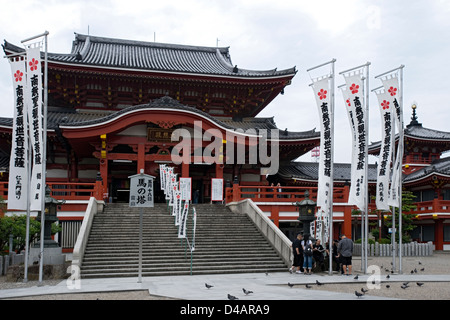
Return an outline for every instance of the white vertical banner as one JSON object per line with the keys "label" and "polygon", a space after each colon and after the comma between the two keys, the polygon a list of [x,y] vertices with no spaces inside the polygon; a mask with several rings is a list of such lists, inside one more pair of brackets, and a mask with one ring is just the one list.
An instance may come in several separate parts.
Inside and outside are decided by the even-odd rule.
{"label": "white vertical banner", "polygon": [[389,98],[389,94],[385,90],[375,91],[377,96],[381,118],[381,132],[382,136],[380,150],[379,162],[377,176],[376,199],[376,203],[377,209],[382,210],[389,211],[390,186],[391,182],[391,174],[392,154],[394,142],[394,122],[393,111],[394,107]]}
{"label": "white vertical banner", "polygon": [[170,182],[169,184],[170,186],[168,190],[169,192],[169,201],[168,205],[171,206],[173,206],[175,195],[175,194],[178,190],[178,184],[176,179],[177,175],[176,173],[172,173],[170,178]]}
{"label": "white vertical banner", "polygon": [[333,137],[331,133],[333,131],[331,117],[332,115],[330,101],[331,96],[330,77],[326,77],[318,80],[313,80],[312,87],[316,100],[320,120],[319,122],[321,127],[320,134],[320,145],[321,155],[319,159],[318,185],[317,198],[317,205],[321,211],[328,214],[329,210],[329,196],[332,186],[331,166],[332,168],[332,155]]}
{"label": "white vertical banner", "polygon": [[[400,94],[400,90],[398,78],[396,74],[392,74],[384,78],[380,79],[382,81],[386,94],[386,95],[390,102],[390,105],[394,108],[393,111],[396,125],[399,130],[403,130],[404,125],[403,122],[403,116],[401,113],[401,107],[400,109],[398,98]],[[399,175],[401,174],[402,170],[400,166],[401,160],[398,155],[401,153],[399,151],[400,143],[397,146],[396,157],[393,168],[392,181],[389,200],[390,205],[398,208],[400,201],[398,193],[399,181]]]}
{"label": "white vertical banner", "polygon": [[356,184],[356,180],[353,180],[356,175],[355,171],[356,167],[356,161],[355,152],[357,152],[357,131],[355,115],[355,111],[354,104],[350,101],[349,91],[344,85],[341,90],[344,100],[345,105],[352,134],[352,146],[351,169],[351,185]]}
{"label": "white vertical banner", "polygon": [[159,167],[160,181],[161,191],[162,189],[165,193],[165,177],[166,165],[164,164],[160,164]]}
{"label": "white vertical banner", "polygon": [[166,200],[170,200],[171,184],[171,179],[173,171],[173,168],[171,167],[166,167],[165,170],[165,179],[164,177],[165,183],[164,190],[165,194],[165,198]]}
{"label": "white vertical banner", "polygon": [[193,235],[191,248],[191,252],[195,251],[195,243],[196,229],[197,219],[197,215],[195,207],[193,207]]}
{"label": "white vertical banner", "polygon": [[362,71],[357,71],[350,74],[344,74],[347,89],[348,99],[354,112],[356,143],[353,144],[352,159],[352,178],[350,190],[349,203],[353,204],[362,210],[365,210],[365,199],[367,192],[366,174],[367,158],[366,156],[367,136],[368,129],[366,123],[366,111],[364,107],[364,95],[362,75]]}
{"label": "white vertical banner", "polygon": [[45,147],[43,144],[43,117],[42,110],[43,102],[42,71],[41,67],[40,44],[35,44],[27,47],[26,51],[27,53],[27,90],[25,96],[28,110],[29,124],[29,130],[31,142],[33,168],[32,169],[30,187],[30,210],[35,211],[41,211],[42,203],[42,197],[44,196],[45,184],[43,180],[43,148]]}
{"label": "white vertical banner", "polygon": [[181,197],[181,193],[180,191],[176,191],[175,193],[174,202],[172,210],[172,216],[175,216],[175,226],[177,226],[179,225],[180,217],[181,210],[183,206],[182,204],[183,204]]}
{"label": "white vertical banner", "polygon": [[178,232],[178,238],[186,238],[186,232],[187,220],[189,209],[189,203],[187,202],[185,202],[183,208],[181,216],[180,221]]}
{"label": "white vertical banner", "polygon": [[25,103],[26,81],[26,73],[25,60],[10,61],[13,82],[14,98],[14,109],[13,126],[9,172],[8,203],[8,209],[27,210],[28,202],[28,185],[29,181],[28,172],[28,121],[27,106]]}

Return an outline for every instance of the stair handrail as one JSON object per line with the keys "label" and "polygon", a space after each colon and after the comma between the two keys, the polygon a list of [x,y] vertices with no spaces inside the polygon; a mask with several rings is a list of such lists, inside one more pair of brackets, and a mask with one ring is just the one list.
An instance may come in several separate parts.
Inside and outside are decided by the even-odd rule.
{"label": "stair handrail", "polygon": [[232,211],[236,213],[245,214],[251,219],[256,226],[276,250],[282,258],[286,265],[291,266],[293,260],[292,249],[292,242],[264,213],[251,199],[246,199],[237,202],[233,202],[226,205]]}
{"label": "stair handrail", "polygon": [[105,202],[101,200],[98,200],[94,197],[90,197],[89,201],[77,239],[73,250],[72,267],[79,268],[75,270],[80,270],[85,251],[87,245],[88,239],[92,225],[93,220],[96,213],[102,212],[105,204]]}

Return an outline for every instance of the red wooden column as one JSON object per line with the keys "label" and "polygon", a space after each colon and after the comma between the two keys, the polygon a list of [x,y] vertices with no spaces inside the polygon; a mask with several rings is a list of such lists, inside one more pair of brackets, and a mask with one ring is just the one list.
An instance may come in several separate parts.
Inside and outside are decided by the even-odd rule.
{"label": "red wooden column", "polygon": [[443,250],[443,241],[444,237],[443,230],[443,220],[441,219],[436,219],[435,222],[435,250]]}
{"label": "red wooden column", "polygon": [[185,178],[189,177],[189,163],[186,163],[182,162],[181,167],[181,175],[184,179]]}
{"label": "red wooden column", "polygon": [[342,233],[346,235],[349,239],[352,239],[352,207],[350,206],[345,206],[344,209],[344,222],[342,227]]}
{"label": "red wooden column", "polygon": [[139,143],[138,146],[138,150],[137,169],[137,173],[139,174],[141,169],[144,169],[145,171],[145,144],[143,143]]}
{"label": "red wooden column", "polygon": [[103,194],[109,193],[108,192],[108,154],[106,146],[106,134],[104,134],[100,136],[102,145],[101,144],[100,159],[100,173],[102,178],[103,184]]}
{"label": "red wooden column", "polygon": [[224,165],[220,163],[216,163],[215,168],[215,177],[218,178],[223,178],[223,171]]}

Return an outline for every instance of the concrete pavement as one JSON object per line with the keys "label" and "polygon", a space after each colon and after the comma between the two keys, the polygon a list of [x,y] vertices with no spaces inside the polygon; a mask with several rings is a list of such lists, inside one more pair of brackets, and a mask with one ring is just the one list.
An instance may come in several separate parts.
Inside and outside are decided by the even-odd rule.
{"label": "concrete pavement", "polygon": [[[0,290],[0,299],[51,294],[70,294],[83,293],[140,290],[147,290],[153,295],[189,300],[227,300],[227,293],[235,296],[242,300],[293,300],[297,299],[338,300],[356,299],[356,295],[322,290],[314,290],[317,280],[321,283],[357,283],[366,284],[370,275],[359,275],[359,279],[355,280],[353,276],[330,275],[326,274],[301,275],[285,273],[272,273],[267,275],[263,273],[177,276],[143,277],[142,283],[138,283],[138,278],[122,278],[82,279],[79,283],[69,280],[65,280],[54,286],[47,286]],[[383,283],[408,281],[437,282],[443,281],[450,282],[450,275],[446,275],[394,274],[387,280],[383,275],[379,277]],[[390,298],[367,295],[362,299],[369,300],[391,299]],[[253,291],[251,295],[244,295],[242,288]],[[211,289],[205,288],[205,283],[213,285]],[[313,285],[310,290],[305,287],[307,283]],[[287,283],[295,284],[291,289]]]}

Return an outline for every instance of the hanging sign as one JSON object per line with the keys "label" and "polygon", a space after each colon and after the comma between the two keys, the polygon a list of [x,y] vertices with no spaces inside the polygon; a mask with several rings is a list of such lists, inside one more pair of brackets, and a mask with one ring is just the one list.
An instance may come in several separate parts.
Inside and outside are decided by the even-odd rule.
{"label": "hanging sign", "polygon": [[212,178],[211,183],[211,201],[223,201],[223,189],[224,183],[222,178]]}
{"label": "hanging sign", "polygon": [[136,175],[130,176],[130,189],[129,206],[137,208],[150,207],[154,207],[154,198],[153,181],[155,177],[148,175],[143,173],[143,169],[141,169],[141,173]]}
{"label": "hanging sign", "polygon": [[180,186],[179,188],[181,192],[181,197],[183,201],[191,201],[191,196],[192,182],[192,178],[186,178],[180,177],[179,182]]}

